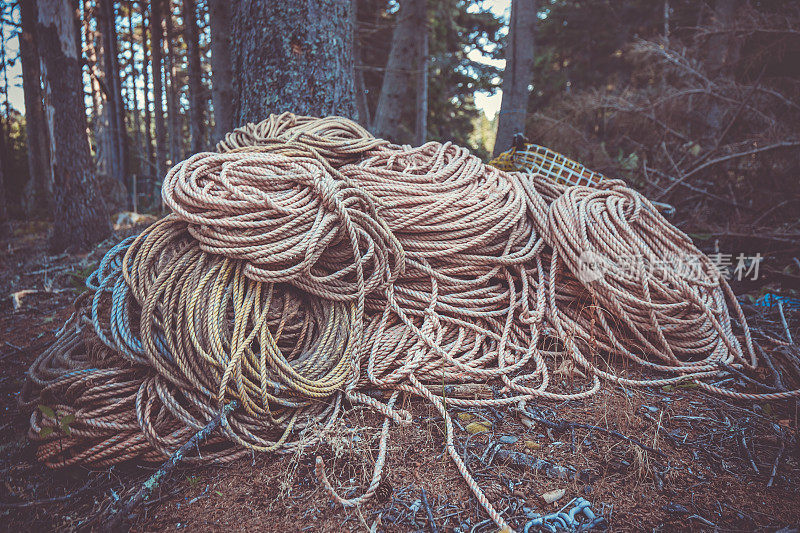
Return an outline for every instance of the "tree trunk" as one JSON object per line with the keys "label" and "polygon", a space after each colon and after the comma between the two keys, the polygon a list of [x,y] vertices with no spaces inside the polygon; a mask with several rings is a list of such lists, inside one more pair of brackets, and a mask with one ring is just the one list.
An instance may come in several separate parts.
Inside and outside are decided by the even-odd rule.
{"label": "tree trunk", "polygon": [[353,48],[356,102],[359,123],[366,128],[370,127],[371,122],[363,71],[363,60],[361,52],[360,36],[358,29],[358,0],[351,0],[351,22],[353,34]]}
{"label": "tree trunk", "polygon": [[205,150],[205,128],[204,126],[205,102],[202,78],[200,54],[199,31],[197,21],[197,8],[195,0],[184,0],[184,21],[186,28],[185,38],[187,43],[188,65],[188,83],[190,107],[191,152],[196,153]]}
{"label": "tree trunk", "polygon": [[428,33],[428,24],[426,7],[423,2],[421,6],[422,10],[421,16],[423,20],[423,26],[419,27],[423,34],[418,39],[419,52],[417,57],[418,65],[416,95],[415,144],[419,146],[425,143],[427,136],[428,92],[428,56],[429,52]]}
{"label": "tree trunk", "polygon": [[41,77],[38,48],[35,31],[37,15],[35,3],[23,1],[20,6],[22,30],[19,36],[23,80],[28,156],[28,164],[30,176],[23,198],[23,210],[29,218],[37,209],[48,213],[52,207],[53,197],[52,178],[50,174],[49,153],[49,144],[42,106]]}
{"label": "tree trunk", "polygon": [[151,66],[153,81],[155,133],[156,161],[156,170],[155,193],[159,195],[158,183],[164,176],[166,172],[166,144],[163,108],[163,95],[162,46],[162,38],[163,34],[161,0],[151,0],[151,17],[150,24],[152,57]]}
{"label": "tree trunk", "polygon": [[36,32],[38,39],[44,90],[45,111],[49,133],[52,173],[54,177],[55,203],[55,220],[50,249],[55,252],[71,249],[84,249],[109,235],[111,227],[105,205],[93,179],[93,171],[86,134],[86,120],[81,69],[79,26],[70,2],[59,0],[38,0],[38,18]]}
{"label": "tree trunk", "polygon": [[391,49],[387,63],[373,125],[373,134],[403,144],[410,144],[414,142],[416,113],[411,114],[407,111],[416,109],[419,77],[423,60],[419,41],[421,28],[426,28],[426,0],[402,0],[400,6],[396,26],[393,33]]}
{"label": "tree trunk", "polygon": [[502,86],[503,91],[494,151],[495,156],[510,148],[514,134],[525,132],[525,123],[534,63],[534,38],[537,16],[537,0],[513,0],[512,5],[506,52],[506,64]]}
{"label": "tree trunk", "polygon": [[116,13],[113,0],[100,0],[100,13],[99,24],[101,28],[104,46],[104,52],[103,56],[106,86],[106,94],[107,114],[111,131],[112,146],[113,154],[111,158],[112,165],[111,172],[112,177],[124,184],[126,180],[124,149],[125,144],[124,123],[118,55],[116,27]]}
{"label": "tree trunk", "polygon": [[141,117],[139,109],[139,103],[137,85],[137,75],[135,47],[135,37],[133,17],[133,1],[128,3],[129,52],[130,56],[129,62],[131,85],[131,111],[133,118],[133,124],[136,158],[140,174],[146,157],[146,152],[142,155],[142,144]]}
{"label": "tree trunk", "polygon": [[113,169],[117,166],[112,160],[116,154],[109,119],[108,107],[106,103],[107,82],[100,66],[104,52],[102,38],[98,31],[92,29],[91,21],[95,16],[96,6],[88,0],[83,0],[83,25],[86,48],[86,56],[90,82],[92,101],[92,118],[91,123],[93,135],[95,162],[95,171],[106,176],[114,176]]}
{"label": "tree trunk", "polygon": [[352,118],[356,117],[352,51],[352,32],[349,25],[351,4],[350,0],[300,0],[289,2],[267,2],[255,0],[243,0],[232,5],[232,30],[231,35],[236,124],[260,121],[272,113],[288,111],[304,115],[338,115]]}
{"label": "tree trunk", "polygon": [[148,26],[146,22],[147,2],[141,1],[142,31],[143,69],[142,67],[144,87],[143,91],[144,107],[146,151],[146,155],[148,164],[147,173],[150,176],[156,167],[153,150],[153,129],[150,98],[150,72]]}
{"label": "tree trunk", "polygon": [[231,24],[230,17],[230,4],[225,0],[209,0],[211,35],[211,65],[212,87],[212,100],[214,111],[214,127],[212,141],[215,143],[222,139],[226,133],[233,129],[234,120],[233,113],[234,95],[232,85],[232,68],[230,46],[231,46],[230,35]]}
{"label": "tree trunk", "polygon": [[[735,64],[739,57],[741,42],[732,32],[725,31],[734,29],[736,22],[736,13],[740,4],[739,0],[716,0],[711,23],[711,28],[719,31],[709,38],[707,46],[707,55],[705,65],[707,73],[712,77],[717,77],[725,75],[731,65]],[[705,116],[707,127],[706,135],[710,138],[718,139],[725,127],[725,108],[717,99],[713,99]]]}
{"label": "tree trunk", "polygon": [[[7,224],[8,220],[6,200],[5,187],[4,173],[3,169],[4,165],[0,161],[0,237],[5,236],[8,231]],[[5,131],[0,131],[0,135],[5,135]]]}
{"label": "tree trunk", "polygon": [[[6,121],[4,116],[0,116],[0,236],[4,236],[7,232],[8,213],[7,202],[5,179],[8,157],[6,144],[7,140]],[[4,34],[0,31],[0,39],[3,39],[2,43],[4,43]],[[4,73],[6,65],[5,62],[2,66]],[[7,85],[6,87],[6,95],[7,93]]]}
{"label": "tree trunk", "polygon": [[165,49],[165,77],[167,81],[167,104],[169,147],[169,157],[171,166],[177,164],[181,159],[181,132],[179,116],[177,77],[173,41],[175,37],[172,6],[172,0],[166,0],[167,9],[164,15],[166,39],[164,43]]}

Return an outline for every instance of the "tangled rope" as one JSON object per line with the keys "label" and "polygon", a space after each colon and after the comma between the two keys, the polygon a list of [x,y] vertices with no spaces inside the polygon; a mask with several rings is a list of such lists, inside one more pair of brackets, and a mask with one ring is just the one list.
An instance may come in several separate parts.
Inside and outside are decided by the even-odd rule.
{"label": "tangled rope", "polygon": [[[625,386],[649,386],[691,381],[710,391],[740,399],[777,399],[800,395],[800,390],[763,394],[726,389],[708,382],[721,375],[722,366],[752,370],[758,364],[744,316],[727,283],[687,236],[669,224],[644,197],[615,180],[594,187],[568,186],[487,166],[467,151],[448,142],[401,148],[375,138],[350,120],[333,117],[322,119],[282,114],[228,133],[215,153],[199,153],[176,165],[164,179],[163,198],[173,213],[110,250],[87,282],[89,291],[76,300],[76,310],[55,341],[30,367],[27,398],[53,407],[54,417],[36,409],[31,416],[31,437],[41,441],[37,457],[53,468],[79,463],[103,466],[130,459],[155,461],[173,452],[232,399],[241,406],[190,461],[231,461],[253,450],[282,452],[305,449],[338,420],[345,404],[363,404],[385,415],[372,480],[362,496],[344,499],[331,485],[320,457],[316,474],[334,499],[345,506],[359,505],[373,496],[382,478],[391,423],[410,424],[411,414],[394,406],[401,392],[431,401],[445,421],[447,451],[478,500],[501,529],[508,526],[483,493],[457,452],[448,407],[509,406],[536,399],[581,399],[596,393],[605,381]],[[443,397],[443,385],[495,382],[502,390],[493,399]],[[550,371],[558,360],[571,361],[587,379],[554,384]],[[58,417],[72,417],[69,436],[40,430],[59,427]],[[693,260],[692,272],[681,272],[673,262]],[[741,326],[741,340],[735,333],[730,308]]]}

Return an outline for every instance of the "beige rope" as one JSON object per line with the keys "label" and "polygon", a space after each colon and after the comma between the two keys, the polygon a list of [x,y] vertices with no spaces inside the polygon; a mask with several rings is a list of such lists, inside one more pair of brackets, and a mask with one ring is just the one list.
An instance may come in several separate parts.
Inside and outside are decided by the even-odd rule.
{"label": "beige rope", "polygon": [[[348,499],[337,494],[319,457],[316,468],[321,482],[336,501],[348,507],[369,500],[381,482],[392,421],[408,425],[411,414],[394,407],[401,391],[430,400],[445,420],[447,451],[478,500],[500,528],[509,527],[473,479],[455,448],[453,426],[446,407],[512,406],[536,398],[556,400],[587,398],[607,382],[627,386],[654,386],[695,380],[706,390],[738,399],[778,399],[799,395],[800,391],[763,394],[726,389],[712,383],[726,365],[748,371],[758,364],[743,314],[728,285],[686,235],[670,225],[644,197],[614,180],[596,187],[562,186],[538,177],[499,171],[451,143],[429,143],[416,148],[394,146],[371,135],[351,121],[335,117],[320,119],[283,114],[230,132],[213,153],[199,153],[176,165],[164,179],[163,199],[174,213],[109,253],[99,268],[93,297],[78,298],[76,312],[53,345],[30,367],[31,386],[63,416],[75,416],[71,435],[40,435],[41,428],[59,425],[39,409],[31,417],[31,437],[42,441],[38,457],[54,468],[77,463],[103,465],[134,458],[151,461],[174,451],[232,398],[240,402],[221,435],[211,439],[195,461],[230,461],[251,450],[285,452],[313,444],[340,416],[343,401],[365,405],[385,415],[372,480],[363,495]],[[502,393],[493,398],[442,398],[443,385],[496,382]],[[552,366],[570,358],[588,377],[572,385],[552,383]],[[696,259],[694,273],[677,272],[670,261]],[[737,338],[729,308],[744,327]],[[386,404],[368,392],[377,390],[390,395]],[[586,274],[587,262],[600,269]]]}

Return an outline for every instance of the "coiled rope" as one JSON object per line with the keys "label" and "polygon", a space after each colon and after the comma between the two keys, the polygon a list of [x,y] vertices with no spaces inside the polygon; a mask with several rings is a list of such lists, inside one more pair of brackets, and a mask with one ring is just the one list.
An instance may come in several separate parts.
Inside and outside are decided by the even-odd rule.
{"label": "coiled rope", "polygon": [[[31,416],[31,437],[41,441],[37,457],[53,468],[79,463],[101,466],[131,459],[155,461],[173,452],[233,398],[241,405],[193,461],[231,461],[253,450],[286,452],[309,446],[340,418],[344,403],[366,405],[385,415],[372,480],[363,495],[346,499],[336,492],[317,457],[317,475],[335,501],[349,507],[371,499],[382,479],[391,423],[410,424],[411,414],[394,406],[401,392],[431,401],[446,422],[446,449],[480,503],[500,528],[509,527],[478,486],[455,448],[453,425],[446,407],[512,406],[535,398],[558,400],[586,398],[607,382],[625,386],[650,386],[693,381],[709,391],[739,399],[778,399],[800,395],[800,390],[764,394],[726,389],[712,383],[725,366],[748,371],[758,364],[744,315],[725,280],[685,234],[669,224],[646,199],[617,180],[595,187],[563,186],[542,178],[495,170],[453,143],[429,143],[417,148],[393,146],[346,119],[299,117],[286,113],[233,131],[219,144],[217,153],[199,153],[176,165],[164,179],[162,195],[173,213],[107,252],[54,344],[39,356],[30,369],[26,397],[74,418],[68,435],[40,432],[45,427],[58,428],[58,420],[36,409]],[[502,391],[492,399],[443,398],[444,384],[497,383]],[[551,370],[558,360],[571,360],[588,378],[573,384],[552,383]],[[697,263],[691,273],[680,272],[672,263],[689,259]],[[741,326],[738,338],[729,308]],[[375,391],[388,393],[385,403]]]}

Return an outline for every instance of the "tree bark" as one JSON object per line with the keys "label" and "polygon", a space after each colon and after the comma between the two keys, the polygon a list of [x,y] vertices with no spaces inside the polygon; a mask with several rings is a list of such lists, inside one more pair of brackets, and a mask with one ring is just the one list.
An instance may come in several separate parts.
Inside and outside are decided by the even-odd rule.
{"label": "tree bark", "polygon": [[363,72],[363,59],[358,28],[358,0],[351,0],[351,21],[353,36],[353,48],[356,102],[358,117],[358,121],[364,128],[369,128],[371,124],[370,114]]}
{"label": "tree bark", "polygon": [[138,72],[136,66],[135,41],[135,37],[133,17],[133,1],[129,1],[128,7],[129,52],[130,54],[129,64],[131,85],[131,104],[130,108],[133,116],[133,126],[136,151],[136,159],[138,163],[139,173],[146,158],[146,152],[142,155],[142,143],[141,116],[139,109],[139,103],[137,85]]}
{"label": "tree bark", "polygon": [[184,23],[186,28],[185,37],[187,45],[188,63],[188,83],[190,106],[190,118],[191,150],[193,154],[205,150],[205,127],[204,123],[205,107],[204,88],[203,90],[200,54],[199,31],[197,21],[197,8],[195,0],[184,0]]}
{"label": "tree bark", "polygon": [[155,193],[159,194],[157,182],[164,177],[166,170],[166,143],[163,104],[162,38],[163,34],[161,0],[151,0],[151,17],[150,24],[152,57],[151,68],[153,80],[154,108],[153,112],[155,124],[156,172]]}
{"label": "tree bark", "polygon": [[356,117],[352,49],[352,32],[349,25],[351,4],[350,0],[300,0],[289,2],[267,2],[255,0],[242,0],[231,5],[232,13],[231,41],[236,125],[259,121],[271,114],[288,111],[304,115],[338,115],[352,118]]}
{"label": "tree bark", "polygon": [[214,128],[211,140],[215,143],[222,139],[226,133],[232,130],[234,122],[233,109],[234,96],[232,84],[232,68],[230,48],[231,44],[230,37],[231,24],[230,17],[230,4],[225,0],[209,0],[211,35],[211,65],[212,87],[212,100],[214,111]]}
{"label": "tree bark", "polygon": [[54,178],[55,202],[55,221],[51,242],[51,251],[56,252],[68,249],[84,249],[109,235],[111,227],[104,202],[94,182],[92,166],[86,134],[86,119],[81,71],[80,39],[78,22],[71,3],[60,0],[37,0],[38,18],[36,32],[38,38],[44,91],[44,107],[49,132],[52,174]]}
{"label": "tree bark", "polygon": [[165,49],[165,78],[167,82],[167,111],[168,121],[167,125],[169,141],[169,157],[171,165],[175,165],[182,159],[181,148],[181,131],[179,114],[177,78],[173,41],[175,37],[172,6],[172,0],[165,0],[167,9],[164,15],[166,39],[164,43]]}
{"label": "tree bark", "polygon": [[525,122],[529,97],[529,86],[532,80],[534,61],[534,36],[537,17],[537,0],[513,0],[512,5],[506,53],[506,64],[502,86],[503,93],[498,123],[498,129],[494,149],[494,156],[510,148],[514,134],[525,132]]}
{"label": "tree bark", "polygon": [[107,113],[111,130],[112,148],[113,152],[112,163],[112,177],[125,185],[127,175],[125,161],[125,128],[119,67],[116,25],[116,12],[113,0],[100,0],[100,17],[99,21],[102,33],[104,48],[103,58],[107,93],[106,95]]}
{"label": "tree bark", "polygon": [[144,87],[143,91],[144,107],[146,153],[148,165],[147,172],[149,176],[157,166],[154,160],[153,145],[153,128],[150,98],[150,71],[148,27],[147,21],[147,2],[141,0],[142,34],[143,64],[143,69],[142,67]]}
{"label": "tree bark", "polygon": [[41,77],[38,48],[35,31],[37,16],[35,2],[22,2],[20,6],[22,30],[19,37],[22,68],[29,170],[30,176],[23,198],[23,210],[29,218],[37,209],[48,213],[52,207],[53,197],[52,178],[50,174],[49,153],[49,144],[42,105]]}
{"label": "tree bark", "polygon": [[[400,4],[396,26],[393,33],[391,49],[387,63],[373,125],[373,134],[403,144],[412,144],[415,140],[415,127],[416,113],[413,113],[417,106],[418,81],[424,61],[419,41],[421,29],[426,27],[425,13],[427,4],[426,0],[403,0]],[[412,114],[407,111],[412,109]]]}
{"label": "tree bark", "polygon": [[419,52],[417,57],[418,65],[416,95],[415,144],[419,146],[425,143],[427,136],[428,94],[428,62],[429,46],[428,23],[425,3],[423,2],[419,7],[423,10],[420,14],[424,24],[420,27],[422,34],[418,39]]}

